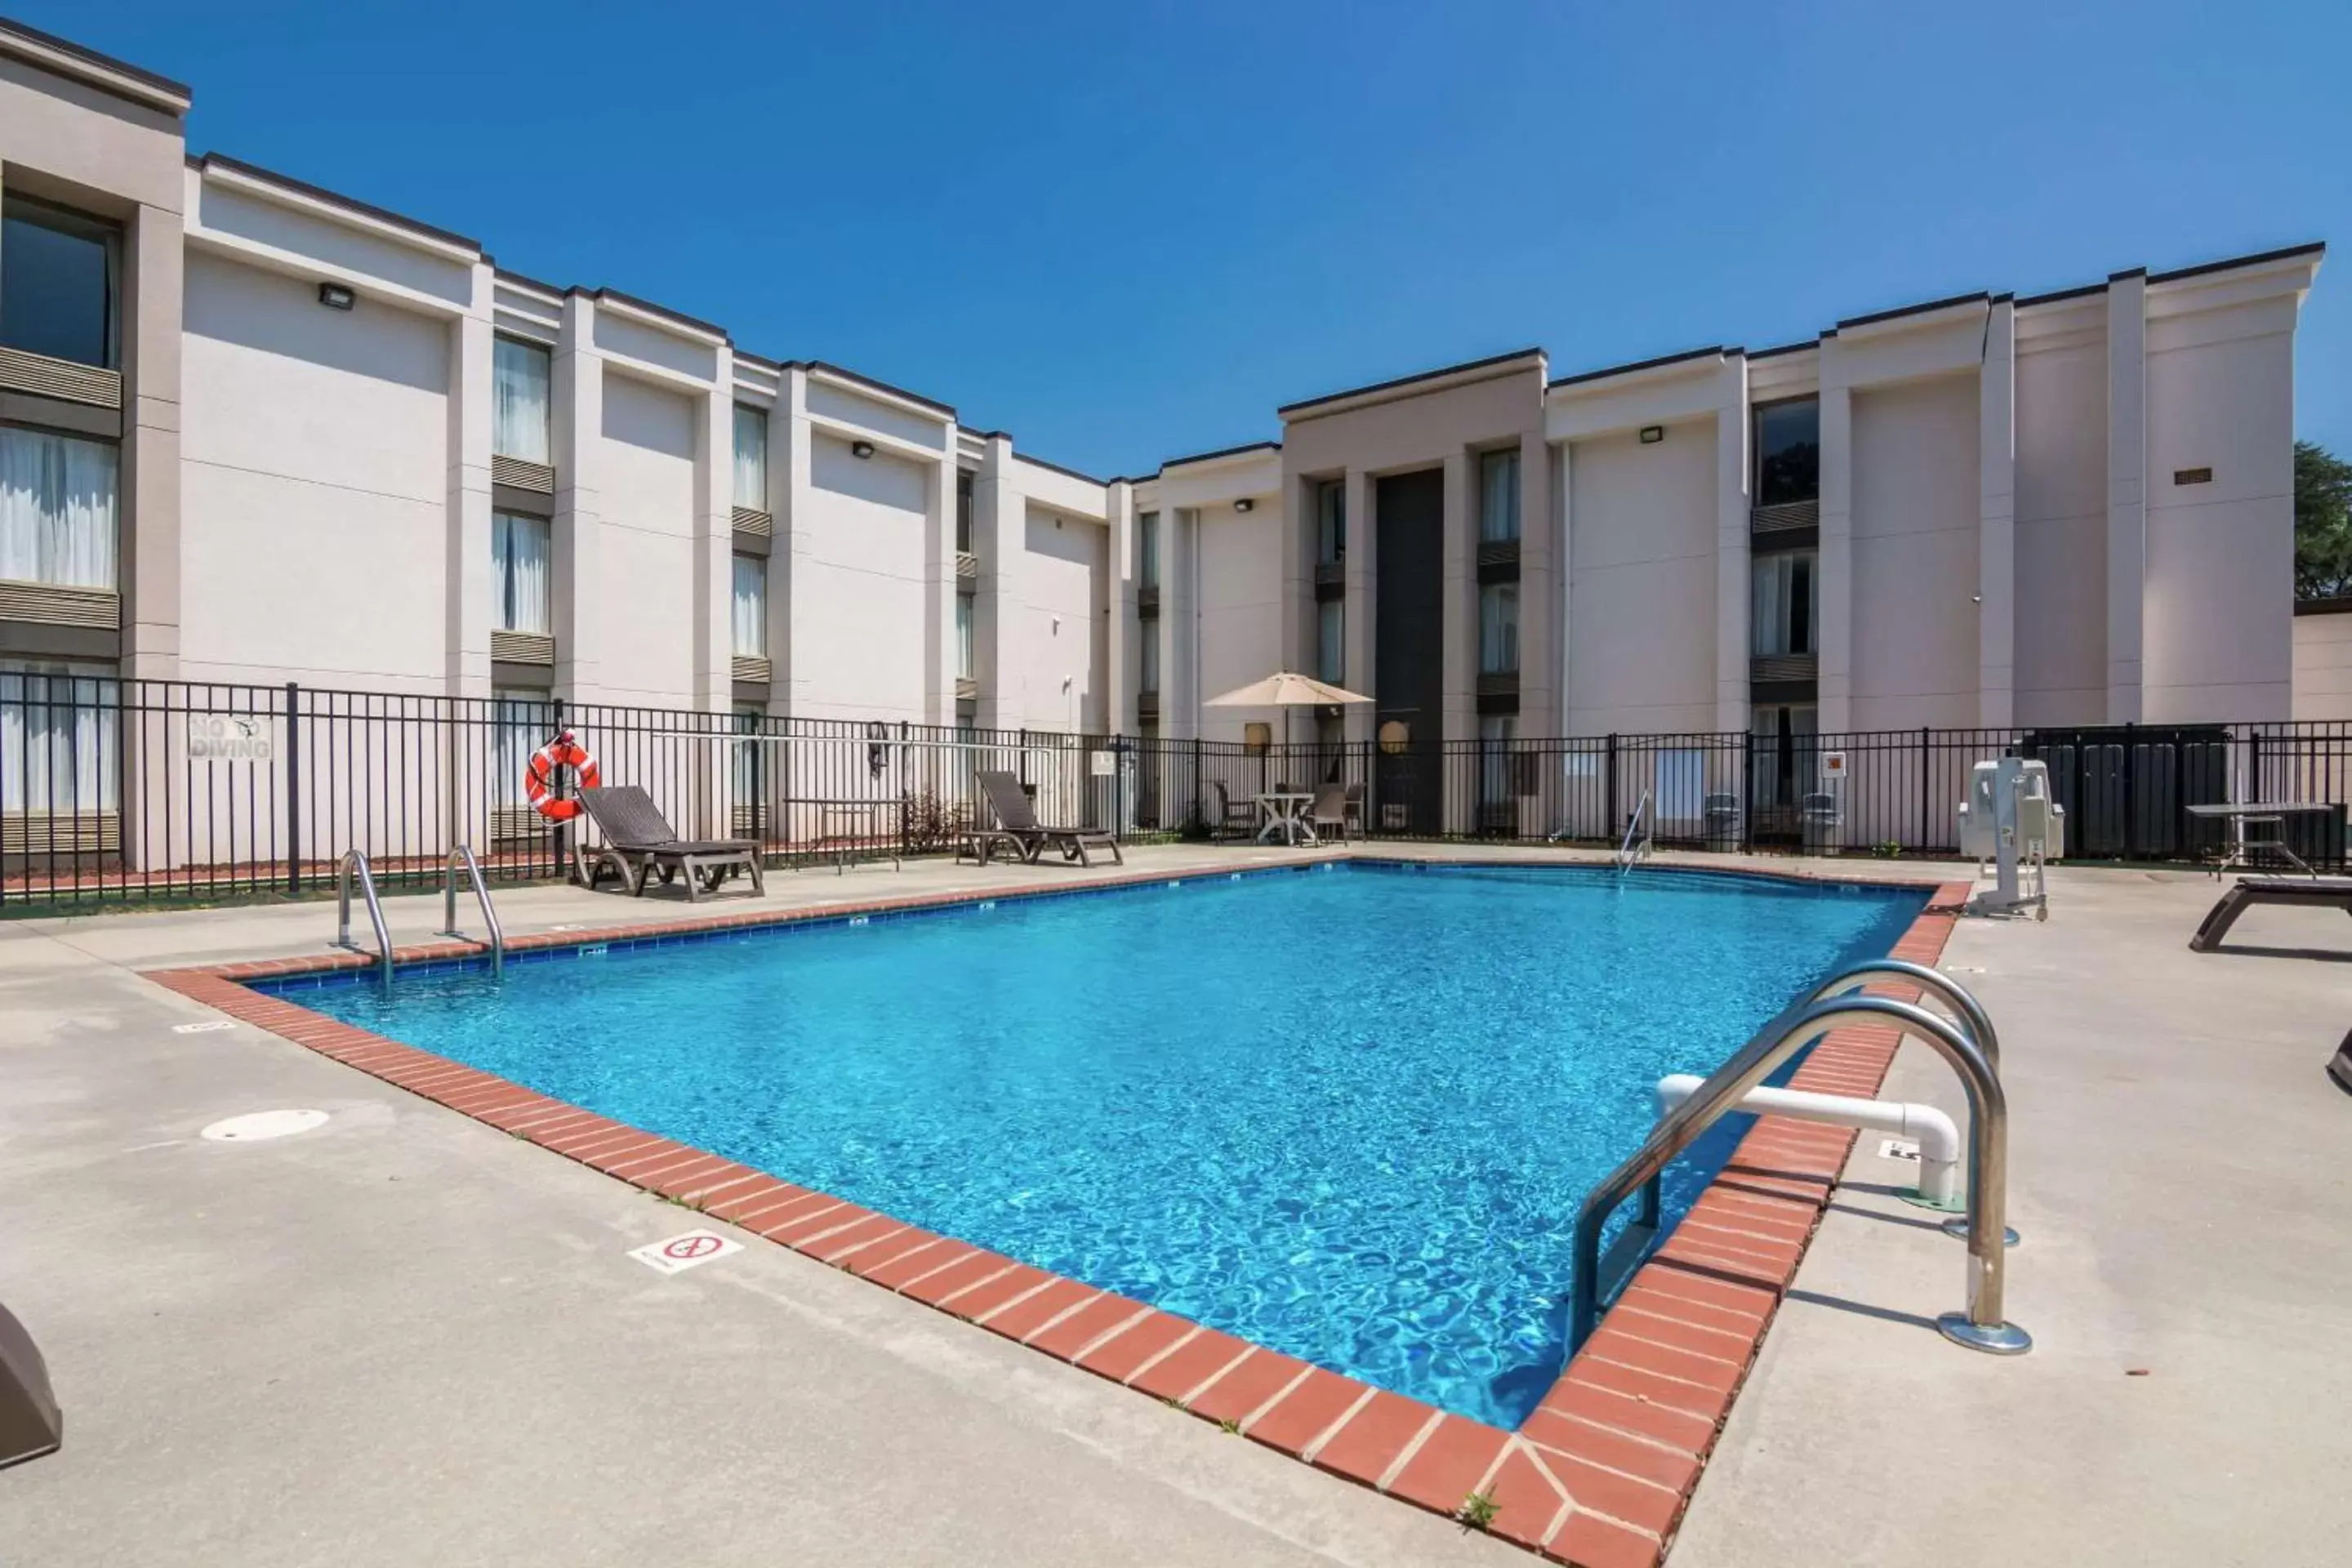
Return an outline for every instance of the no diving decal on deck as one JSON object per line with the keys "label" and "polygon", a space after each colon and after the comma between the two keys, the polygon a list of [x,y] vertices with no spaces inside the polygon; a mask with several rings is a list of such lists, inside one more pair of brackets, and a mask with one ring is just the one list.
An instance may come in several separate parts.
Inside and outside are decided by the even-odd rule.
{"label": "no diving decal on deck", "polygon": [[742,1249],[742,1244],[709,1229],[690,1231],[669,1239],[630,1250],[629,1256],[666,1275],[674,1274]]}

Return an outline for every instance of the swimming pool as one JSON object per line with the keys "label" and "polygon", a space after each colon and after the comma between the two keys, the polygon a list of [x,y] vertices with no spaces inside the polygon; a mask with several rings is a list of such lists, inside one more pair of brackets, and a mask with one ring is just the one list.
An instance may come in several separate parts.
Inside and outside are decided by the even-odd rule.
{"label": "swimming pool", "polygon": [[[1806,985],[1846,960],[1886,952],[1925,903],[1922,892],[1706,875],[1360,862],[516,957],[498,981],[478,965],[404,970],[386,993],[368,977],[336,975],[267,984],[320,1012],[629,1123],[1471,1417],[1515,1427],[1559,1373],[1574,1213],[1587,1189],[1636,1145],[1653,1120],[1652,1085],[1666,1071],[1709,1069]],[[1667,1217],[1676,1218],[1738,1138],[1727,1123],[1673,1173]]]}

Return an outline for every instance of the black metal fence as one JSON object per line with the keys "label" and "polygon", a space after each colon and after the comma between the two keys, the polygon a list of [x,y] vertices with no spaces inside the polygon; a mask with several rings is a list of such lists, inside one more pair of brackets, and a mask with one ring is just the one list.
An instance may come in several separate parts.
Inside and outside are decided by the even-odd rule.
{"label": "black metal fence", "polygon": [[[299,896],[330,890],[344,851],[366,851],[380,883],[435,883],[452,845],[472,845],[493,880],[526,882],[566,874],[589,826],[549,821],[525,787],[531,754],[561,731],[575,732],[607,782],[644,785],[682,837],[751,837],[778,863],[949,851],[984,814],[979,773],[1011,771],[1034,796],[1040,820],[1108,829],[1127,837],[1247,833],[1263,794],[1308,795],[1361,836],[1614,844],[1638,811],[1660,845],[1726,850],[1785,847],[1830,854],[1953,854],[1972,767],[2007,753],[2043,759],[2066,815],[2068,858],[2189,862],[2224,849],[2228,826],[2187,810],[2196,804],[2253,800],[2326,804],[2333,810],[2287,818],[2289,844],[2315,867],[2345,865],[2345,802],[2352,796],[2352,723],[1881,731],[1789,737],[1712,732],[1454,742],[1393,751],[1371,743],[1276,745],[929,726],[894,721],[797,720],[502,698],[475,699],[0,672],[0,913],[116,902]],[[561,769],[551,794],[565,797],[580,780]]]}

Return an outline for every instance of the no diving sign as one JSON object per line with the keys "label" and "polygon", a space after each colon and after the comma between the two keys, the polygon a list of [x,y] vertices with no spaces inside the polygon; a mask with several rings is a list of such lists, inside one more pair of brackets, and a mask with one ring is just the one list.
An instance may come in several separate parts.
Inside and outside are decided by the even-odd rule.
{"label": "no diving sign", "polygon": [[672,1275],[742,1249],[742,1244],[709,1229],[690,1231],[667,1240],[631,1250],[628,1255],[664,1274]]}

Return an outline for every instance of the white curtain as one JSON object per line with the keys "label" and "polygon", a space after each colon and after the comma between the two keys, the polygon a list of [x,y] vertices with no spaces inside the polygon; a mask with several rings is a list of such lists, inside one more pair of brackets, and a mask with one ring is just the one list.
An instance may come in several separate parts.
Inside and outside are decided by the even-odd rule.
{"label": "white curtain", "polygon": [[[957,599],[955,628],[957,658],[956,674],[961,679],[974,679],[974,622],[975,600],[972,595],[960,595]],[[1143,689],[1152,689],[1152,676],[1156,673],[1155,640],[1148,632],[1144,637],[1144,668]]]}
{"label": "white curtain", "polygon": [[1345,679],[1344,632],[1344,602],[1337,599],[1323,600],[1318,605],[1318,679],[1329,683],[1338,684]]}
{"label": "white curtain", "polygon": [[90,812],[116,810],[121,693],[119,681],[101,669],[76,665],[20,663],[0,666],[0,808],[11,812]]}
{"label": "white curtain", "polygon": [[1510,748],[1516,732],[1516,718],[1508,715],[1484,715],[1479,720],[1480,754],[1480,799],[1486,806],[1499,806],[1508,804],[1514,796]]}
{"label": "white curtain", "polygon": [[732,613],[732,651],[738,657],[764,657],[766,647],[766,561],[761,557],[737,555],[733,559]]}
{"label": "white curtain", "polygon": [[550,528],[547,520],[517,514],[493,513],[493,539],[499,629],[544,635],[550,634]]}
{"label": "white curtain", "polygon": [[1518,584],[1510,583],[1486,584],[1480,592],[1480,672],[1486,674],[1515,673],[1518,668]]}
{"label": "white curtain", "polygon": [[493,804],[499,806],[520,806],[528,802],[525,775],[530,755],[554,736],[552,703],[539,694],[508,690],[494,693],[492,778]]}
{"label": "white curtain", "polygon": [[1140,513],[1138,521],[1138,583],[1140,587],[1152,588],[1160,585],[1159,555],[1159,515],[1155,510]]}
{"label": "white curtain", "polygon": [[22,429],[0,428],[0,578],[59,585],[111,590],[117,585],[117,451],[112,446]]}
{"label": "white curtain", "polygon": [[765,511],[769,510],[767,482],[768,416],[764,410],[739,405],[734,407],[733,466],[733,505]]}
{"label": "white curtain", "polygon": [[550,361],[546,348],[501,337],[494,340],[492,405],[494,453],[542,465],[550,463]]}
{"label": "white curtain", "polygon": [[1481,458],[1481,541],[1487,542],[1517,541],[1520,536],[1519,454],[1515,449],[1485,453]]}
{"label": "white curtain", "polygon": [[[1812,552],[1791,552],[1757,557],[1752,563],[1751,652],[1759,657],[1772,657],[1817,651],[1818,594],[1812,591],[1814,558]],[[1798,593],[1801,581],[1805,592]]]}

